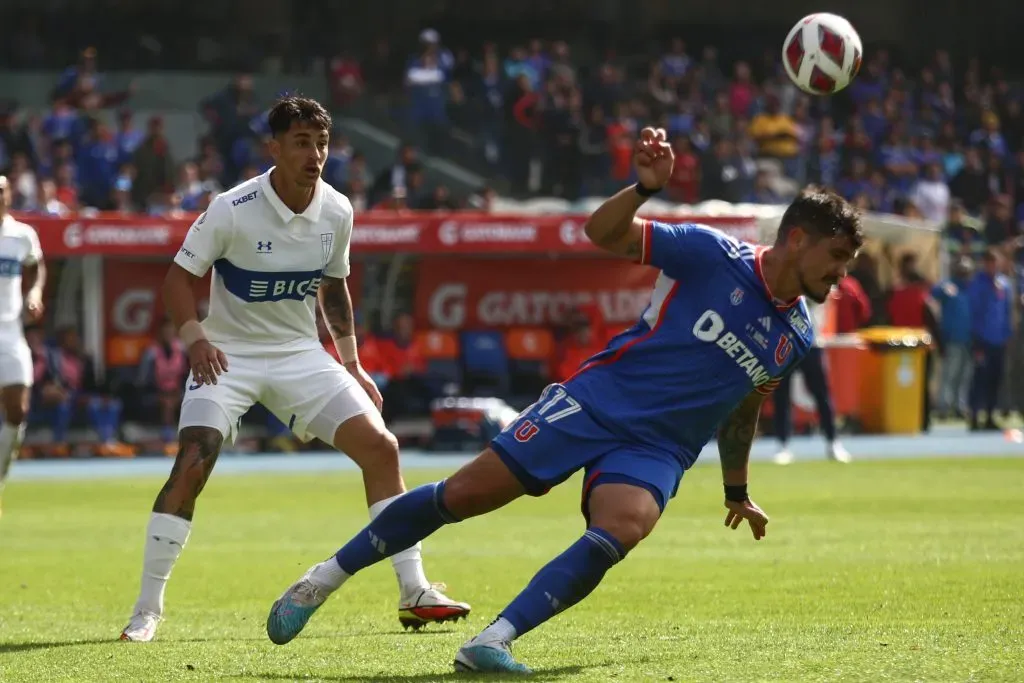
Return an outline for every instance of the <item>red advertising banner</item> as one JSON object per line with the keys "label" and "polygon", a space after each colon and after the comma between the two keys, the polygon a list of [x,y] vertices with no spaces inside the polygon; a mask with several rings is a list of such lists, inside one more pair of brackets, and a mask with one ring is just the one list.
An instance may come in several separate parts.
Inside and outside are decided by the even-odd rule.
{"label": "red advertising banner", "polygon": [[[494,254],[522,253],[582,254],[599,252],[584,235],[585,215],[498,215],[474,213],[394,212],[370,211],[357,216],[352,241],[353,252],[360,253]],[[174,256],[194,218],[169,219],[115,215],[111,216],[60,218],[24,214],[17,216],[37,229],[44,253],[53,257],[92,255],[117,256]],[[714,226],[742,240],[758,241],[757,221],[750,217],[695,217],[673,216],[663,219],[670,222],[700,222]]]}
{"label": "red advertising banner", "polygon": [[562,323],[574,307],[597,303],[609,325],[633,323],[648,304],[657,270],[622,260],[599,258],[583,258],[559,260],[542,260],[534,258],[511,258],[498,261],[433,257],[424,259],[419,263],[415,300],[415,315],[420,326],[438,329],[547,326]]}
{"label": "red advertising banner", "polygon": [[[103,286],[104,336],[106,347],[106,364],[116,366],[137,364],[146,347],[156,335],[165,315],[161,291],[167,268],[166,263],[153,260],[149,261],[110,259],[104,262]],[[208,305],[210,278],[209,274],[195,286],[196,301],[201,315],[205,313]]]}
{"label": "red advertising banner", "polygon": [[[165,315],[161,290],[167,270],[167,263],[155,260],[137,260],[112,258],[104,261],[103,288],[104,333],[106,363],[111,366],[136,365],[142,354],[157,334]],[[195,285],[196,302],[201,317],[205,316],[208,306],[211,277],[209,273]],[[354,302],[358,302],[361,296],[363,264],[353,262],[348,284]]]}

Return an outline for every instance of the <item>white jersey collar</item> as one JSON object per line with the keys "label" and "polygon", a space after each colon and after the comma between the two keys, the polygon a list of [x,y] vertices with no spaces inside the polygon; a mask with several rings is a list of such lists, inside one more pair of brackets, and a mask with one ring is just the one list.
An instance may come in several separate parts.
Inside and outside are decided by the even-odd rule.
{"label": "white jersey collar", "polygon": [[270,181],[270,174],[276,167],[272,167],[258,177],[258,182],[267,200],[286,224],[297,215],[302,217],[311,223],[318,221],[322,207],[324,191],[323,192],[324,181],[318,178],[311,202],[302,213],[297,214],[287,207],[276,193]]}

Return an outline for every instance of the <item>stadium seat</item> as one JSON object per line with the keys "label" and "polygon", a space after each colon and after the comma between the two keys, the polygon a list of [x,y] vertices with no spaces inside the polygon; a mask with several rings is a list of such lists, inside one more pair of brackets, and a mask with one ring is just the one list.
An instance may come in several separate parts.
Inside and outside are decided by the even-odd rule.
{"label": "stadium seat", "polygon": [[468,331],[461,334],[463,367],[466,393],[475,396],[504,396],[508,394],[509,384],[509,363],[502,333],[498,331]]}
{"label": "stadium seat", "polygon": [[552,334],[549,330],[540,328],[516,328],[508,331],[506,338],[506,346],[509,357],[509,379],[510,403],[515,406],[526,405],[533,401],[543,388],[550,382],[551,374],[550,362],[554,354],[555,342]]}
{"label": "stadium seat", "polygon": [[456,335],[451,332],[431,330],[417,332],[414,341],[418,352],[426,367],[426,382],[436,396],[444,394],[446,389],[450,384],[461,388],[462,380],[462,374],[459,359],[459,341]]}

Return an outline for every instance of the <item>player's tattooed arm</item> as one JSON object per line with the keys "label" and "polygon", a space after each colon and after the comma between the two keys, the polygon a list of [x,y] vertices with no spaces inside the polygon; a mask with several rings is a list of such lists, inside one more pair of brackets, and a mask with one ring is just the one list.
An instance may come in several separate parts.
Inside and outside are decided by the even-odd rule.
{"label": "player's tattooed arm", "polygon": [[613,253],[639,260],[642,254],[643,221],[636,217],[636,213],[645,200],[630,186],[604,202],[588,219],[585,226],[585,232],[595,245]]}
{"label": "player's tattooed arm", "polygon": [[353,309],[346,279],[342,278],[324,277],[318,289],[318,296],[324,320],[333,339],[337,340],[355,334]]}
{"label": "player's tattooed arm", "polygon": [[756,432],[760,411],[764,398],[762,394],[755,392],[747,396],[719,426],[718,433],[718,447],[722,466],[724,483],[728,485],[741,485],[747,483],[747,474],[750,451]]}

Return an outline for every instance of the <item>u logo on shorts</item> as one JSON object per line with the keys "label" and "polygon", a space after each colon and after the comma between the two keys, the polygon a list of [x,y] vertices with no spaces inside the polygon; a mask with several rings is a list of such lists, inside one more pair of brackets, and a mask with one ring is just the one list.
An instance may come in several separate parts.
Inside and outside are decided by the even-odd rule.
{"label": "u logo on shorts", "polygon": [[535,423],[530,420],[524,420],[516,429],[514,433],[514,438],[521,443],[526,443],[531,439],[539,432],[539,428]]}

